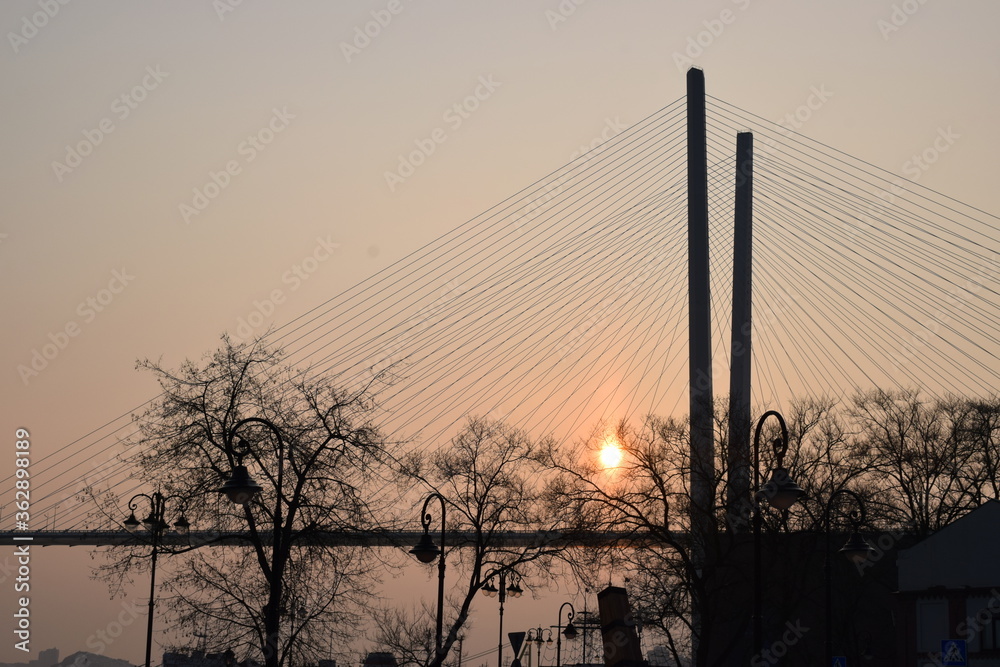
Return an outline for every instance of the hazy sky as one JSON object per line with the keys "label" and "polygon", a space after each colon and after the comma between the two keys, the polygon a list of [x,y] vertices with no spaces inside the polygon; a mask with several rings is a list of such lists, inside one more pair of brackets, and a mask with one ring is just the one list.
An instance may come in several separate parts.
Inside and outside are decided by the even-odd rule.
{"label": "hazy sky", "polygon": [[[203,355],[277,289],[283,297],[270,314],[277,325],[290,320],[565,163],[608,128],[634,123],[684,95],[684,71],[692,63],[705,69],[709,94],[777,122],[823,90],[823,99],[798,131],[904,177],[907,162],[947,129],[959,137],[918,182],[986,211],[999,212],[996,159],[1000,146],[1000,44],[995,35],[1000,6],[991,0],[843,0],[835,3],[782,0],[645,1],[639,0],[287,2],[211,0],[149,3],[10,1],[0,4],[0,69],[5,99],[0,139],[3,192],[0,246],[5,332],[0,358],[5,442],[1,471],[11,469],[16,427],[30,429],[34,459],[43,457],[156,394],[154,384],[133,369],[136,358],[161,357],[168,366]],[[53,548],[36,549],[32,576],[33,652],[56,645],[68,653],[114,621],[123,607],[91,580],[86,550]],[[144,626],[135,622],[106,652],[137,663],[143,658]],[[434,149],[412,174],[400,170],[400,157],[433,139]],[[15,604],[12,579],[0,572],[0,608],[6,616]],[[0,646],[0,661],[25,660],[8,635]],[[554,602],[523,624],[554,623]],[[0,497],[0,526],[9,529],[11,496]],[[493,634],[483,620],[486,639],[466,651],[490,647]],[[51,357],[27,368],[47,344]]]}

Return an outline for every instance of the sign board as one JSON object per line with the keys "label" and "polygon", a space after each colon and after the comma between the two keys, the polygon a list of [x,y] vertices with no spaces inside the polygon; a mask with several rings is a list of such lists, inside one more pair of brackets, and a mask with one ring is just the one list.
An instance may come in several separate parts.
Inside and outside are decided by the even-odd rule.
{"label": "sign board", "polygon": [[847,661],[846,656],[833,656],[831,659],[831,667],[847,667]]}
{"label": "sign board", "polygon": [[941,664],[945,666],[967,667],[967,647],[966,640],[956,639],[949,639],[941,641]]}
{"label": "sign board", "polygon": [[519,658],[526,635],[526,632],[512,632],[508,634],[509,640],[513,650],[515,658]]}

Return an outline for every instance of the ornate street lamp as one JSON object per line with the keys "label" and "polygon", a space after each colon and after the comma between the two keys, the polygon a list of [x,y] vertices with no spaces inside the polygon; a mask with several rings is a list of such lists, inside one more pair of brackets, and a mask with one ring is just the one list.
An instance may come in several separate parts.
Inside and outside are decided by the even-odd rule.
{"label": "ornate street lamp", "polygon": [[[438,557],[438,588],[436,626],[436,657],[435,664],[440,665],[443,660],[442,649],[444,585],[445,575],[445,532],[446,528],[445,517],[445,500],[439,493],[432,493],[425,499],[421,515],[421,522],[424,532],[418,544],[409,551],[424,563],[430,563]],[[441,509],[441,547],[435,545],[429,535],[429,529],[432,517],[428,510],[429,503],[435,498],[440,501]]]}
{"label": "ornate street lamp", "polygon": [[849,510],[846,515],[851,525],[851,534],[847,542],[838,551],[857,566],[867,560],[874,550],[861,535],[859,529],[866,521],[866,508],[861,497],[851,490],[842,488],[834,492],[829,499],[824,509],[824,525],[825,541],[824,564],[825,602],[826,627],[825,632],[825,651],[827,658],[827,664],[832,664],[833,651],[832,644],[832,586],[831,535],[832,513],[837,497],[848,496],[854,501],[855,507]]}
{"label": "ornate street lamp", "polygon": [[[155,600],[155,581],[157,557],[160,546],[160,541],[165,530],[170,527],[165,520],[166,506],[168,502],[181,499],[177,496],[165,496],[155,491],[151,496],[140,492],[129,500],[130,515],[122,524],[132,534],[141,534],[140,528],[144,526],[150,537],[151,549],[150,592],[148,606],[145,663],[146,667],[151,667],[151,648]],[[174,532],[181,536],[187,536],[191,525],[182,512],[173,525]],[[135,511],[138,507],[137,501],[140,497],[146,499],[150,507],[148,515],[140,522],[135,515]]]}
{"label": "ornate street lamp", "polygon": [[[775,509],[786,510],[806,494],[792,479],[782,464],[788,445],[788,432],[786,424],[780,413],[772,410],[764,413],[757,422],[753,443],[753,467],[755,492],[753,506],[754,517],[753,526],[754,568],[753,651],[754,655],[762,649],[762,618],[761,613],[762,597],[761,540],[762,514],[761,501],[766,500]],[[779,423],[781,435],[773,441],[775,460],[775,467],[772,471],[770,480],[762,486],[760,479],[760,440],[763,427],[768,417],[774,417]]]}
{"label": "ornate street lamp", "polygon": [[[279,462],[279,480],[282,472],[283,462],[283,448],[284,442],[278,427],[268,420],[260,418],[248,418],[236,423],[226,435],[224,444],[227,455],[236,460],[229,479],[216,491],[223,494],[234,504],[245,505],[264,489],[250,475],[248,469],[243,463],[244,457],[252,451],[248,442],[241,437],[236,438],[236,444],[232,442],[237,430],[246,423],[257,423],[262,425],[272,432],[278,442]],[[280,500],[280,484],[279,486],[279,502]]]}
{"label": "ornate street lamp", "polygon": [[[503,623],[504,603],[508,594],[515,599],[523,594],[523,590],[519,584],[519,576],[514,570],[501,569],[499,573],[495,571],[487,576],[485,583],[481,585],[481,592],[488,597],[499,597],[499,631],[498,654],[498,667],[502,667],[503,635]],[[499,577],[499,588],[493,584],[493,576]],[[508,571],[511,576],[511,584],[507,583]]]}
{"label": "ornate street lamp", "polygon": [[[561,642],[564,635],[568,641],[574,639],[578,636],[578,632],[572,621],[575,615],[575,610],[573,606],[570,602],[565,602],[559,607],[558,619],[556,628],[557,632],[557,642],[556,653],[557,651],[556,667],[561,667]],[[562,618],[563,608],[570,607],[566,618],[567,624],[563,629],[562,622]]]}
{"label": "ornate street lamp", "polygon": [[[272,553],[282,553],[285,546],[282,542],[284,538],[282,527],[283,472],[285,455],[285,444],[280,428],[266,418],[250,417],[239,421],[225,434],[224,443],[227,456],[236,461],[230,478],[216,491],[223,494],[234,504],[246,505],[262,491],[262,487],[252,478],[243,462],[244,457],[252,451],[248,442],[241,437],[236,437],[236,433],[247,424],[257,424],[267,429],[277,441],[277,474],[275,486],[275,504],[272,531]],[[265,628],[274,628],[268,630],[263,651],[269,665],[276,665],[279,648],[279,639],[277,631],[280,626],[281,610],[280,605],[283,595],[283,582],[281,576],[273,578],[270,584],[270,599],[264,610]]]}
{"label": "ornate street lamp", "polygon": [[526,642],[531,643],[535,643],[537,646],[536,656],[537,654],[537,663],[536,667],[541,667],[541,652],[543,643],[548,644],[552,644],[552,633],[550,629],[546,628],[536,627],[527,631]]}

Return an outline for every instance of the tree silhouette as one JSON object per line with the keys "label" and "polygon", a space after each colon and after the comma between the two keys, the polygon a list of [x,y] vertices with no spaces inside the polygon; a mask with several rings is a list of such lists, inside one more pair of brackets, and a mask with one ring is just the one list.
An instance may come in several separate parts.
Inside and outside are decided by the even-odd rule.
{"label": "tree silhouette", "polygon": [[[322,538],[330,532],[370,531],[379,525],[384,508],[373,505],[389,446],[373,422],[374,404],[367,390],[348,392],[337,386],[335,379],[287,364],[281,351],[257,342],[236,345],[224,337],[220,348],[197,363],[188,361],[174,372],[146,360],[138,366],[156,375],[164,393],[136,421],[137,433],[127,441],[137,477],[186,500],[186,512],[195,530],[212,531],[211,543],[233,533],[243,536],[238,544],[190,550],[168,559],[169,575],[164,581],[161,607],[177,627],[204,627],[208,650],[234,649],[240,659],[261,660],[270,667],[314,661],[324,655],[334,637],[347,642],[355,632],[379,570],[378,563],[360,549],[328,546]],[[235,466],[233,442],[246,450],[243,462],[264,489],[246,505],[235,505],[216,492]],[[118,582],[142,562],[143,548],[127,548],[125,556],[116,548],[98,574]]]}

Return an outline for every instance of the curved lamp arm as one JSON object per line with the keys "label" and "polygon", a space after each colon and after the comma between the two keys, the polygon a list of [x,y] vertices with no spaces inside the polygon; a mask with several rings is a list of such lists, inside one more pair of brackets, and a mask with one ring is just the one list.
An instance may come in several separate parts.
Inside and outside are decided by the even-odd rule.
{"label": "curved lamp arm", "polygon": [[[241,437],[236,436],[237,431],[245,425],[250,423],[262,425],[276,438],[278,446],[278,474],[275,484],[276,490],[275,525],[281,526],[280,504],[283,499],[283,477],[284,449],[285,443],[280,430],[272,421],[259,417],[248,417],[237,422],[225,433],[224,440],[225,451],[233,468],[232,476],[218,491],[225,494],[234,504],[245,505],[264,489],[250,476],[243,462],[244,457],[253,451],[248,442]],[[235,465],[232,464],[235,457]]]}
{"label": "curved lamp arm", "polygon": [[[790,477],[787,470],[782,466],[788,446],[788,430],[784,419],[778,412],[771,410],[763,414],[757,423],[753,443],[754,493],[754,503],[757,508],[755,515],[760,513],[760,500],[765,498],[772,507],[781,510],[786,510],[807,494]],[[771,473],[771,479],[762,486],[760,482],[760,463],[759,459],[760,439],[764,423],[770,416],[778,419],[781,435],[772,442],[775,458],[775,466]]]}
{"label": "curved lamp arm", "polygon": [[[242,465],[243,457],[252,452],[252,448],[246,440],[241,437],[236,437],[236,433],[242,427],[247,424],[254,423],[265,427],[277,439],[279,447],[279,451],[283,451],[284,445],[284,441],[280,429],[272,422],[264,418],[258,417],[248,417],[237,422],[225,433],[224,440],[227,456],[236,457],[236,465]],[[236,444],[232,441],[236,438]]]}
{"label": "curved lamp arm", "polygon": [[854,508],[848,511],[846,515],[851,525],[852,532],[857,532],[859,527],[865,524],[867,515],[865,503],[859,494],[847,488],[841,488],[834,492],[830,497],[824,509],[824,526],[829,531],[831,524],[831,516],[835,501],[839,496],[844,495],[849,496],[854,502]]}
{"label": "curved lamp arm", "polygon": [[[144,493],[136,493],[128,502],[128,507],[130,511],[129,517],[123,522],[126,529],[132,533],[136,533],[140,525],[146,525],[154,538],[169,526],[164,521],[167,503],[176,500],[181,502],[182,508],[178,519],[174,525],[175,531],[182,535],[186,534],[190,526],[184,515],[184,509],[185,499],[176,495],[164,495],[157,491],[151,495]],[[142,497],[148,502],[150,508],[148,516],[140,522],[136,517],[135,512],[139,506],[138,501]]]}
{"label": "curved lamp arm", "polygon": [[441,550],[444,551],[444,544],[446,525],[445,521],[446,517],[446,506],[444,497],[440,494],[436,492],[429,495],[424,502],[421,517],[421,524],[426,535],[429,531],[430,524],[433,518],[428,511],[428,506],[433,499],[439,499],[441,510]]}
{"label": "curved lamp arm", "polygon": [[772,444],[774,449],[776,466],[778,468],[782,467],[784,457],[787,451],[788,445],[788,431],[786,423],[782,415],[778,412],[773,410],[769,410],[760,417],[757,423],[754,436],[755,452],[755,471],[758,477],[756,486],[759,486],[759,441],[764,424],[769,417],[774,417],[778,421],[781,432],[781,436],[775,439]]}

